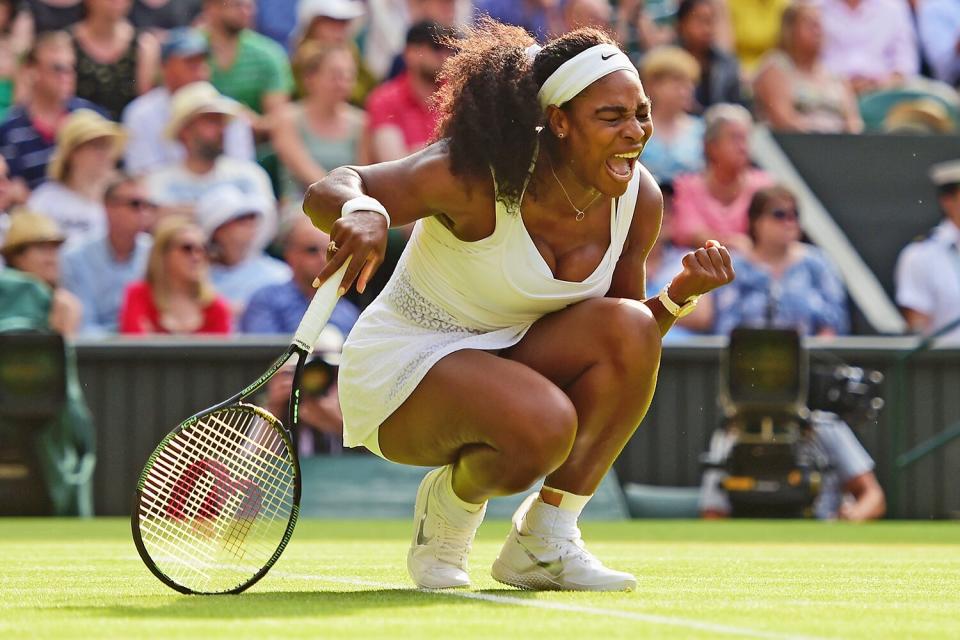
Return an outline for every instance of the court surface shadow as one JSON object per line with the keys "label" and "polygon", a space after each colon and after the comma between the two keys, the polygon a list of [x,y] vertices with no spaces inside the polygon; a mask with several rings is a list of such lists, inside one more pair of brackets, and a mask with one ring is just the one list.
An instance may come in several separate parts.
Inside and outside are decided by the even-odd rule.
{"label": "court surface shadow", "polygon": [[537,593],[506,588],[475,591],[437,592],[408,589],[374,589],[308,592],[304,591],[260,592],[233,595],[189,596],[185,595],[155,596],[156,605],[145,604],[145,598],[130,596],[128,604],[109,603],[102,606],[55,607],[59,610],[77,615],[104,616],[139,619],[164,619],[229,620],[267,618],[308,618],[327,615],[336,617],[366,614],[379,609],[444,606],[455,603],[486,607],[499,607],[503,604],[483,598],[493,596],[527,599],[536,598]]}

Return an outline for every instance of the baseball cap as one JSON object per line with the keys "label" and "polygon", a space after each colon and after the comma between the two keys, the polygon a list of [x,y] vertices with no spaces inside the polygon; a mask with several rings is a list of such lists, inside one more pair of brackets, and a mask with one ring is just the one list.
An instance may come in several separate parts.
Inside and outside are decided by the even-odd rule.
{"label": "baseball cap", "polygon": [[204,36],[198,30],[188,27],[177,27],[168,33],[166,39],[161,46],[161,61],[165,62],[172,57],[179,57],[184,58],[208,54],[209,46]]}

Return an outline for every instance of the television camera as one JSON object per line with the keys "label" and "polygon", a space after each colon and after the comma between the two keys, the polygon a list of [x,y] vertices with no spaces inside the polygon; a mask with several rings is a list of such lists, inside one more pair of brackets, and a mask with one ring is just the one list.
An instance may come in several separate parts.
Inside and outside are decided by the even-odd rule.
{"label": "television camera", "polygon": [[830,462],[812,435],[811,420],[842,420],[854,425],[875,419],[884,405],[879,391],[884,376],[879,372],[841,364],[811,366],[799,334],[791,329],[754,329],[740,327],[731,332],[729,344],[722,357],[720,397],[725,416],[721,431],[713,437],[721,439],[721,445],[702,458],[704,467],[722,470],[720,488],[728,495],[732,516],[737,517],[801,517],[810,515],[812,506],[820,491],[823,474],[830,470]]}

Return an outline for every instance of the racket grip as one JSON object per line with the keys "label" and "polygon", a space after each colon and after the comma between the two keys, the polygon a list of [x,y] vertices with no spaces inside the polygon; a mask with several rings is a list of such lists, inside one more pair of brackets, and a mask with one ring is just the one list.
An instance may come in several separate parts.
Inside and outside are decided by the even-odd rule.
{"label": "racket grip", "polygon": [[331,316],[339,297],[337,293],[346,270],[350,262],[348,257],[342,266],[320,286],[315,293],[297,329],[292,342],[308,354],[313,350],[322,330]]}

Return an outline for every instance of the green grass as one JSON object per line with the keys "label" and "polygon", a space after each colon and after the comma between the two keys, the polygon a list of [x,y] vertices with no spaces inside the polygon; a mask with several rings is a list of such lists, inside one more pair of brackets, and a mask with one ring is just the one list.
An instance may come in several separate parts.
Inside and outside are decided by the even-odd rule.
{"label": "green grass", "polygon": [[487,573],[509,525],[502,521],[486,522],[481,530],[470,562],[474,589],[445,595],[412,590],[404,569],[409,526],[407,522],[302,520],[287,551],[268,576],[243,595],[209,597],[179,595],[158,582],[142,564],[132,544],[126,519],[100,519],[93,521],[0,519],[0,637],[5,638],[296,638],[529,638],[561,639],[770,637],[879,638],[960,638],[960,527],[953,523],[877,523],[863,526],[809,522],[698,522],[634,521],[583,525],[591,549],[611,566],[634,572],[640,580],[637,592],[624,594],[529,593],[501,587]]}

